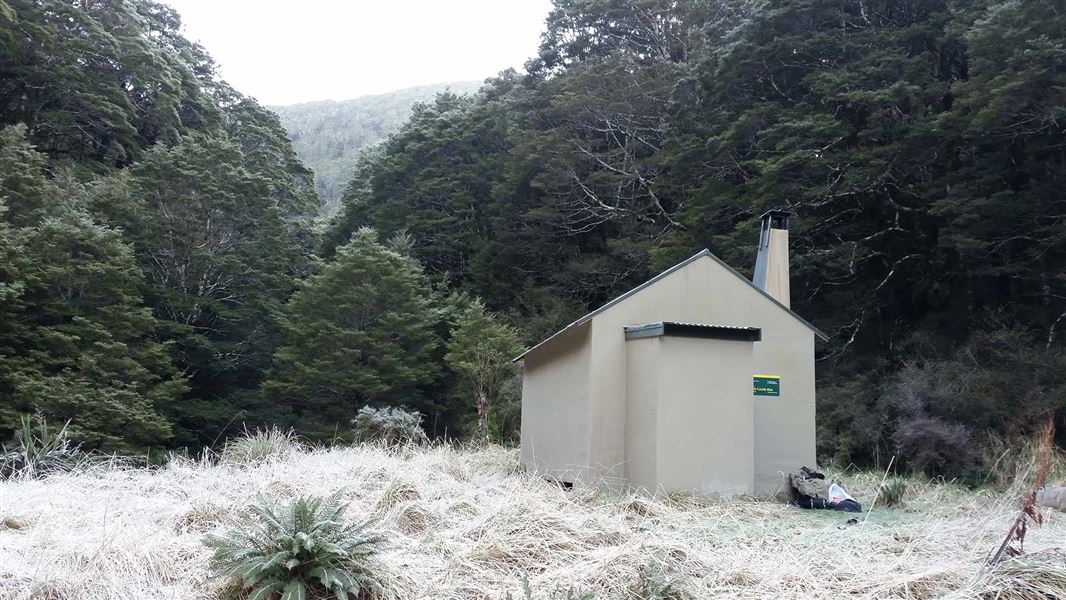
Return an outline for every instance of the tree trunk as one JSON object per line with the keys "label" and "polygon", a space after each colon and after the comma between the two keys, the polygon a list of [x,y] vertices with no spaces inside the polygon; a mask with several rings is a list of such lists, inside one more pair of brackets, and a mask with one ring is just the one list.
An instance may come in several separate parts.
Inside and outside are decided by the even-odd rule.
{"label": "tree trunk", "polygon": [[488,400],[487,395],[482,391],[478,391],[475,400],[475,405],[477,416],[477,423],[478,433],[480,437],[487,439],[488,435],[487,426]]}

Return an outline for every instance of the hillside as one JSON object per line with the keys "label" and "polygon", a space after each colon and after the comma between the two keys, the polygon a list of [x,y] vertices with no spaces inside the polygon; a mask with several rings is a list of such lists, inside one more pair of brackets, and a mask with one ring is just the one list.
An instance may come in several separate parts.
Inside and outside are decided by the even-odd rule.
{"label": "hillside", "polygon": [[350,178],[361,150],[383,139],[400,128],[410,115],[413,104],[432,100],[438,93],[449,90],[460,94],[476,91],[481,84],[475,81],[459,81],[412,87],[378,95],[371,95],[343,101],[320,101],[271,107],[279,116],[293,143],[294,148],[302,161],[314,170],[316,190],[324,203],[323,211],[327,215],[333,215],[339,209],[339,200],[345,185]]}
{"label": "hillside", "polygon": [[311,173],[298,159],[276,115],[222,81],[204,48],[182,37],[179,14],[151,0],[95,3],[64,1],[0,0],[0,187],[0,436],[5,444],[21,429],[25,413],[72,424],[70,432],[83,445],[108,452],[136,452],[158,444],[193,445],[210,441],[235,414],[273,411],[258,400],[258,389],[280,340],[279,310],[314,264],[311,222],[318,209]]}
{"label": "hillside", "polygon": [[[496,447],[462,449],[446,446],[392,452],[368,446],[301,451],[245,466],[220,461],[176,459],[161,469],[120,468],[106,464],[84,472],[0,483],[0,598],[217,598],[224,582],[207,577],[210,551],[202,542],[207,534],[224,532],[258,495],[277,503],[299,494],[328,494],[342,489],[351,521],[371,519],[388,544],[375,559],[374,572],[387,580],[395,599],[525,599],[523,580],[529,581],[533,599],[858,598],[1050,598],[1066,591],[1062,562],[1050,550],[1066,540],[1066,523],[1057,512],[1042,527],[1030,529],[1025,545],[1027,555],[989,571],[982,565],[987,552],[1000,541],[1016,512],[1012,493],[971,492],[957,486],[913,479],[904,506],[857,515],[827,511],[806,511],[754,498],[702,503],[678,496],[654,498],[563,490],[519,468],[516,452]],[[881,475],[849,473],[852,493],[868,507]]]}

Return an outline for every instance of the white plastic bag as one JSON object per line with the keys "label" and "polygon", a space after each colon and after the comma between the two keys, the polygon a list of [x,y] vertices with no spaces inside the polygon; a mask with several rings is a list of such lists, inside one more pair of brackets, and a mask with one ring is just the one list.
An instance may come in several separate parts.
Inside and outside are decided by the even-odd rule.
{"label": "white plastic bag", "polygon": [[836,504],[845,500],[854,500],[844,489],[842,486],[835,482],[833,482],[829,487],[827,504]]}

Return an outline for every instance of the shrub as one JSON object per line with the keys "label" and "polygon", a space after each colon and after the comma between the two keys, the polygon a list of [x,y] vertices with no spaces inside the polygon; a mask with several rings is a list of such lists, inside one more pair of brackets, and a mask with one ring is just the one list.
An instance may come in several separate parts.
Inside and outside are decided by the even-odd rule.
{"label": "shrub", "polygon": [[876,450],[882,427],[877,411],[870,409],[876,402],[877,383],[870,374],[854,374],[835,384],[824,386],[817,395],[817,454],[820,463],[836,463],[844,465],[851,463],[875,463],[877,459]]}
{"label": "shrub", "polygon": [[382,443],[388,446],[396,446],[425,443],[428,439],[421,426],[421,417],[420,413],[396,407],[388,407],[377,409],[366,405],[358,411],[357,416],[352,422],[354,429],[354,440],[358,443]]}
{"label": "shrub", "polygon": [[52,472],[70,470],[76,463],[78,452],[78,446],[72,446],[67,436],[69,421],[59,428],[50,427],[43,416],[32,417],[24,414],[21,418],[21,428],[16,431],[13,443],[0,447],[0,478],[29,477],[39,477]]}
{"label": "shrub", "polygon": [[968,430],[961,424],[947,422],[935,417],[918,416],[902,421],[893,436],[902,462],[911,472],[921,472],[931,476],[943,476],[954,477],[968,473],[974,466],[975,454]]}
{"label": "shrub", "polygon": [[522,378],[517,372],[501,385],[498,399],[494,408],[489,415],[488,422],[490,438],[502,444],[516,446],[520,443]]}
{"label": "shrub", "polygon": [[889,477],[883,483],[878,490],[878,494],[875,502],[880,505],[890,507],[901,505],[908,489],[908,483],[906,479],[901,477]]}
{"label": "shrub", "polygon": [[369,569],[368,558],[378,551],[383,540],[370,530],[370,523],[352,524],[344,521],[345,507],[338,493],[328,497],[301,497],[279,508],[270,505],[262,498],[250,507],[234,529],[223,535],[208,536],[204,543],[214,550],[211,567],[215,574],[228,579],[248,592],[248,600],[266,600],[280,593],[282,600],[301,600],[306,597],[335,597],[342,600],[384,593],[383,586]]}
{"label": "shrub", "polygon": [[227,441],[221,454],[222,461],[237,464],[253,464],[262,462],[270,459],[283,458],[300,449],[301,445],[294,431],[290,429],[286,431],[275,426],[268,429],[256,429],[253,433],[246,430],[243,434]]}

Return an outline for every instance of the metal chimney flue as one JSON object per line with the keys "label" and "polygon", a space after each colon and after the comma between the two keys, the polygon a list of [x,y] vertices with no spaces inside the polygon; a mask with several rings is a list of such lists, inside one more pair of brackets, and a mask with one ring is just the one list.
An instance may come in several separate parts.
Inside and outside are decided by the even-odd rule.
{"label": "metal chimney flue", "polygon": [[788,223],[792,213],[786,210],[772,210],[762,215],[760,235],[757,258],[752,282],[786,307],[790,306]]}

